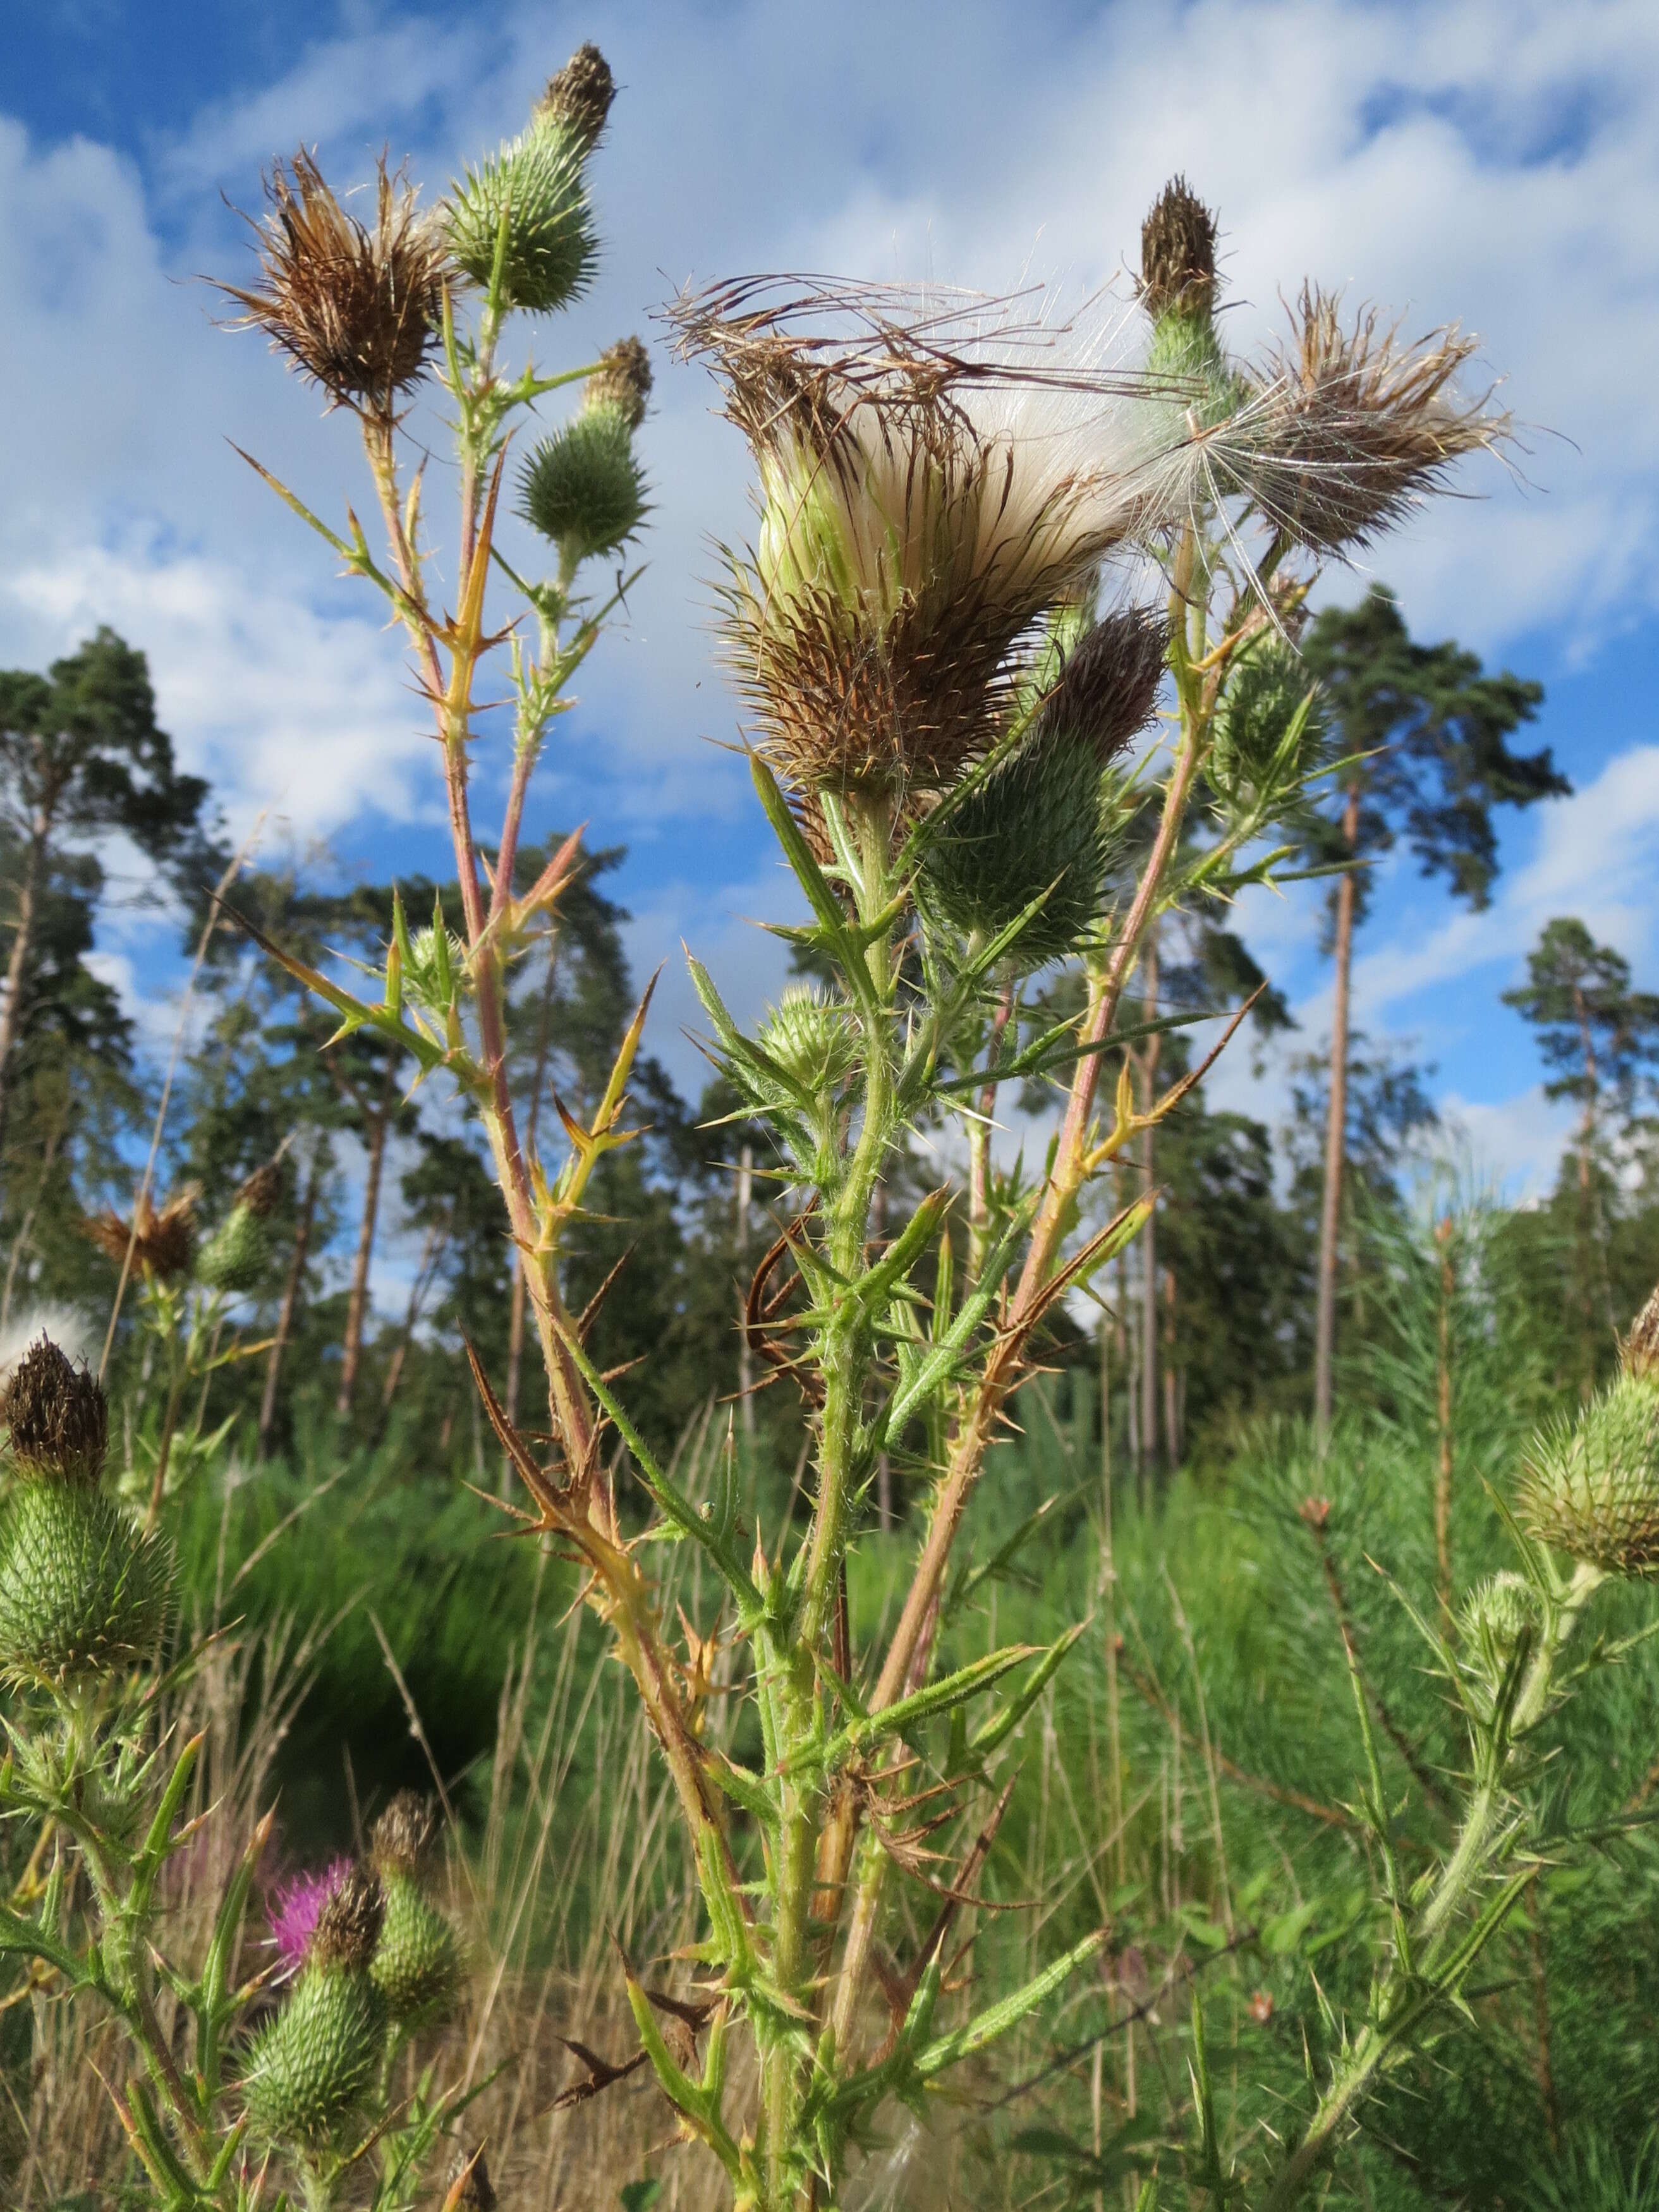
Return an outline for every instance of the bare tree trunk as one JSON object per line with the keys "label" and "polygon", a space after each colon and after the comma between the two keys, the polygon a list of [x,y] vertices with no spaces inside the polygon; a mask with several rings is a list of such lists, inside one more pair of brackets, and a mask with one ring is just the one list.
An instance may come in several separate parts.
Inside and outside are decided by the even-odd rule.
{"label": "bare tree trunk", "polygon": [[362,1352],[368,1303],[368,1279],[377,1222],[385,1157],[397,1097],[398,1073],[395,1064],[388,1063],[378,1109],[369,1118],[368,1141],[368,1167],[363,1206],[349,1296],[343,1349],[342,1370],[336,1404],[336,1414],[343,1419],[349,1415]]}
{"label": "bare tree trunk", "polygon": [[3,1331],[9,1319],[19,1267],[32,1243],[33,1230],[58,1146],[71,1117],[73,1102],[66,1087],[63,1109],[53,1123],[44,1151],[35,1190],[12,1243],[3,1294],[0,1297],[0,1333]]}
{"label": "bare tree trunk", "polygon": [[[1335,976],[1330,1055],[1330,1073],[1318,1262],[1316,1328],[1314,1410],[1316,1431],[1322,1437],[1328,1432],[1332,1417],[1337,1261],[1345,1167],[1352,957],[1356,893],[1352,868],[1342,875],[1338,884],[1335,936]],[[1349,860],[1356,854],[1358,832],[1359,789],[1350,785],[1342,820],[1342,835]]]}
{"label": "bare tree trunk", "polygon": [[0,1013],[0,1162],[3,1161],[15,1049],[21,1032],[28,961],[33,949],[40,898],[44,881],[48,825],[43,817],[37,817],[28,845],[5,981],[5,1004]]}
{"label": "bare tree trunk", "polygon": [[1584,1060],[1585,1079],[1585,1110],[1580,1133],[1578,1167],[1583,1307],[1586,1351],[1584,1391],[1587,1397],[1594,1389],[1595,1376],[1595,1346],[1600,1330],[1595,1312],[1595,1292],[1599,1286],[1603,1310],[1601,1322],[1610,1334],[1616,1330],[1607,1261],[1606,1224],[1599,1193],[1594,1184],[1594,1155],[1599,1125],[1600,1089],[1599,1068],[1588,1006],[1580,984],[1574,983],[1573,998]]}
{"label": "bare tree trunk", "polygon": [[310,1239],[320,1188],[325,1148],[319,1139],[313,1150],[304,1189],[276,1330],[268,1355],[258,1430],[258,1457],[262,1462],[270,1456],[283,1358],[291,1337],[302,1287]]}
{"label": "bare tree trunk", "polygon": [[[1139,1239],[1142,1268],[1140,1459],[1149,1485],[1158,1447],[1158,1325],[1156,1236],[1157,1210],[1152,1208]],[[1147,933],[1144,958],[1143,1019],[1149,1022],[1157,1018],[1159,981],[1158,931],[1155,924]],[[1150,1113],[1154,1103],[1161,1037],[1155,1034],[1146,1040],[1141,1056],[1144,1092],[1142,1112]],[[1149,1126],[1144,1134],[1143,1162],[1146,1188],[1150,1195],[1155,1187],[1155,1129]]]}

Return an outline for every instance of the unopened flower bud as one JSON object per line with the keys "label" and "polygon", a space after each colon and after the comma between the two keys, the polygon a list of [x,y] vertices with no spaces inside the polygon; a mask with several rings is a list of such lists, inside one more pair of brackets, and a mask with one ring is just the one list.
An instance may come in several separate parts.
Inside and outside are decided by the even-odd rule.
{"label": "unopened flower bud", "polygon": [[256,1286],[270,1260],[272,1246],[268,1221],[280,1198],[283,1178],[279,1160],[264,1164],[244,1182],[228,1213],[202,1249],[195,1264],[198,1279],[207,1287],[234,1294],[247,1291]]}
{"label": "unopened flower bud", "polygon": [[1292,650],[1270,631],[1263,631],[1239,656],[1230,672],[1213,722],[1209,774],[1218,793],[1234,805],[1248,805],[1277,789],[1291,790],[1316,759],[1324,741],[1325,721],[1311,679]]}
{"label": "unopened flower bud", "polygon": [[314,2151],[337,2147],[347,2137],[373,2087],[385,2042],[386,2007],[368,1970],[384,1920],[384,1901],[378,1881],[355,1869],[335,1888],[319,1913],[306,1962],[283,2009],[258,2038],[250,2053],[240,2086],[247,2113],[258,2136]]}
{"label": "unopened flower bud", "polygon": [[444,214],[450,251],[458,266],[480,288],[488,289],[499,276],[496,298],[500,307],[548,313],[565,307],[589,287],[597,264],[598,243],[582,171],[586,145],[571,128],[548,119],[538,123],[466,174],[453,189]]}
{"label": "unopened flower bud", "polygon": [[[1627,1349],[1626,1370],[1577,1415],[1540,1432],[1527,1458],[1522,1491],[1524,1516],[1539,1537],[1581,1560],[1628,1577],[1659,1574],[1659,1376],[1645,1364],[1645,1350],[1639,1350],[1633,1365]],[[1647,1340],[1640,1320],[1632,1334]]]}
{"label": "unopened flower bud", "polygon": [[601,135],[617,94],[611,70],[597,46],[586,42],[550,79],[532,114],[535,123],[564,128],[585,151],[590,150]]}
{"label": "unopened flower bud", "polygon": [[638,529],[647,510],[643,474],[633,453],[629,424],[614,407],[585,410],[538,444],[528,459],[520,480],[519,511],[529,524],[558,548],[562,560],[572,569],[583,560],[617,550]]}
{"label": "unopened flower bud", "polygon": [[836,1088],[849,1074],[856,1060],[858,1041],[852,1010],[843,1003],[821,997],[810,985],[800,984],[787,988],[761,1030],[760,1042],[764,1051],[810,1093],[816,1096]]}
{"label": "unopened flower bud", "polygon": [[453,1926],[426,1894],[422,1878],[438,1832],[437,1808],[412,1790],[397,1795],[374,1826],[370,1859],[385,1895],[385,1915],[370,1972],[392,2019],[405,2029],[428,2025],[451,2013],[460,1993],[462,1977],[459,1948]]}
{"label": "unopened flower bud", "polygon": [[1145,304],[1156,322],[1172,312],[1207,319],[1212,310],[1216,285],[1217,217],[1189,188],[1183,175],[1177,174],[1168,182],[1143,222],[1141,281]]}
{"label": "unopened flower bud", "polygon": [[1507,1571],[1494,1575],[1469,1594],[1458,1620],[1462,1649],[1495,1680],[1500,1679],[1524,1632],[1536,1632],[1541,1623],[1541,1607],[1537,1590],[1520,1574]]}

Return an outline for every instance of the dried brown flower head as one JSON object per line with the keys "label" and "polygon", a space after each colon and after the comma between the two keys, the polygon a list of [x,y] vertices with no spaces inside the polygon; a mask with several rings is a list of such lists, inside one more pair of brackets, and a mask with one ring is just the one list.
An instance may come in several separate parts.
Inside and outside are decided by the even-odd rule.
{"label": "dried brown flower head", "polygon": [[1145,306],[1156,320],[1171,311],[1206,318],[1212,311],[1216,285],[1217,218],[1178,173],[1166,185],[1143,222],[1141,283]]}
{"label": "dried brown flower head", "polygon": [[356,1867],[347,1873],[325,1900],[319,1912],[310,1948],[309,1960],[322,1967],[338,1966],[353,1970],[367,1967],[378,1942],[385,1915],[385,1898],[378,1879]]}
{"label": "dried brown flower head", "polygon": [[584,393],[584,408],[591,411],[606,408],[622,417],[630,432],[638,428],[644,417],[653,381],[648,353],[641,339],[630,336],[606,349],[600,356],[600,367],[587,380]]}
{"label": "dried brown flower head", "polygon": [[1108,554],[1146,541],[1187,510],[1194,440],[1139,373],[1109,366],[1124,324],[1043,322],[1027,302],[753,280],[680,299],[673,312],[682,354],[707,356],[726,388],[726,414],[748,436],[758,465],[760,526],[753,554],[737,560],[725,594],[726,645],[736,677],[763,723],[767,749],[795,786],[943,790],[1000,734],[1024,663],[1021,643],[1036,619]]}
{"label": "dried brown flower head", "polygon": [[1341,555],[1365,545],[1438,487],[1460,456],[1501,445],[1511,433],[1509,416],[1489,406],[1490,394],[1466,400],[1455,389],[1457,374],[1476,351],[1476,341],[1454,328],[1443,328],[1409,345],[1370,308],[1344,330],[1333,297],[1309,284],[1291,317],[1293,342],[1252,374],[1250,401],[1210,435],[1216,489],[1244,495],[1288,538],[1320,555]]}
{"label": "dried brown flower head", "polygon": [[459,2147],[451,2162],[447,2194],[443,2201],[443,2212],[495,2212],[499,2201],[491,2182],[482,2144],[471,2152]]}
{"label": "dried brown flower head", "polygon": [[280,1157],[261,1165],[248,1176],[238,1190],[234,1204],[245,1207],[256,1220],[266,1219],[273,1213],[281,1200],[283,1176],[283,1164]]}
{"label": "dried brown flower head", "polygon": [[371,228],[342,206],[311,155],[301,149],[289,165],[276,163],[266,185],[267,214],[253,228],[258,239],[263,283],[252,290],[224,284],[221,289],[246,311],[236,326],[264,328],[295,368],[325,390],[332,403],[383,416],[422,378],[437,341],[448,257],[441,228],[416,208],[416,194],[401,175],[389,173],[383,156],[377,165],[375,218]]}
{"label": "dried brown flower head", "polygon": [[131,1224],[124,1221],[112,1208],[82,1224],[84,1232],[118,1267],[125,1265],[131,1243],[133,1266],[146,1276],[167,1283],[189,1273],[193,1261],[196,1239],[195,1207],[200,1192],[196,1185],[186,1185],[157,1209],[147,1194],[141,1194]]}
{"label": "dried brown flower head", "polygon": [[1169,642],[1169,623],[1161,613],[1130,605],[1108,614],[1083,634],[1066,657],[1034,721],[1033,738],[1036,743],[1063,734],[1080,739],[1091,747],[1102,765],[1108,763],[1146,726],[1155,712]]}
{"label": "dried brown flower head", "polygon": [[371,1863],[377,1873],[412,1875],[419,1869],[436,1838],[440,1825],[439,1808],[434,1800],[411,1789],[397,1792],[376,1822],[371,1838]]}
{"label": "dried brown flower head", "polygon": [[0,1420],[7,1428],[13,1457],[25,1472],[88,1486],[97,1483],[107,1449],[107,1403],[102,1389],[83,1363],[74,1363],[43,1334],[19,1358],[0,1396]]}
{"label": "dried brown flower head", "polygon": [[585,43],[550,79],[534,112],[535,118],[562,126],[588,150],[601,136],[617,93],[614,77],[599,47],[591,43]]}

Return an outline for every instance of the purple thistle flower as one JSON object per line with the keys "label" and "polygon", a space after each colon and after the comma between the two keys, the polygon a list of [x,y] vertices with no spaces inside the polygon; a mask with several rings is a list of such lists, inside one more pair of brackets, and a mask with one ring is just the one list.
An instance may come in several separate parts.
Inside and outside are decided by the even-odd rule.
{"label": "purple thistle flower", "polygon": [[290,1978],[304,1963],[321,1911],[351,1872],[352,1862],[344,1856],[336,1858],[325,1868],[300,1875],[276,1887],[266,1906],[270,1943],[279,1955],[281,1978]]}

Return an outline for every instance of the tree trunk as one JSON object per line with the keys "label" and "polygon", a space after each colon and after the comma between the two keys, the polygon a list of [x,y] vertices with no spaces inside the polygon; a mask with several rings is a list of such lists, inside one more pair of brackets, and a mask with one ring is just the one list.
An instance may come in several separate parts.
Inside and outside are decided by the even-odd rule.
{"label": "tree trunk", "polygon": [[1164,1270],[1164,1392],[1165,1462],[1171,1472],[1180,1464],[1182,1450],[1176,1349],[1176,1285],[1173,1269],[1166,1266]]}
{"label": "tree trunk", "polygon": [[368,1297],[368,1279],[376,1227],[386,1151],[396,1103],[398,1073],[394,1064],[388,1064],[379,1109],[370,1118],[368,1141],[368,1170],[362,1218],[355,1260],[343,1342],[342,1369],[336,1405],[336,1414],[343,1419],[349,1415],[365,1330]]}
{"label": "tree trunk", "polygon": [[[1318,1260],[1314,1405],[1316,1430],[1322,1437],[1328,1432],[1332,1417],[1337,1261],[1345,1165],[1352,957],[1356,892],[1352,867],[1338,882],[1335,937],[1335,978],[1330,1055],[1330,1075]],[[1359,791],[1357,783],[1349,787],[1342,820],[1342,835],[1350,860],[1356,855],[1358,830]]]}
{"label": "tree trunk", "polygon": [[428,1229],[420,1261],[410,1291],[404,1325],[387,1367],[381,1394],[379,1435],[383,1435],[428,1291],[440,1265],[447,1239],[447,1227],[436,1220]]}
{"label": "tree trunk", "polygon": [[[1140,1459],[1143,1473],[1148,1486],[1157,1456],[1159,1425],[1158,1393],[1158,1304],[1156,1230],[1157,1212],[1154,1206],[1139,1238],[1142,1267]],[[1157,1018],[1159,981],[1158,933],[1156,924],[1147,933],[1144,959],[1143,1019],[1149,1022]],[[1155,1034],[1146,1041],[1141,1057],[1144,1091],[1142,1112],[1150,1113],[1154,1103],[1161,1037]],[[1155,1187],[1155,1129],[1149,1126],[1145,1133],[1143,1158],[1146,1188],[1150,1194]]]}
{"label": "tree trunk", "polygon": [[294,1245],[276,1333],[269,1352],[258,1429],[258,1457],[261,1462],[269,1458],[274,1426],[280,1373],[286,1348],[291,1338],[302,1286],[311,1234],[321,1184],[325,1147],[319,1140],[313,1150],[295,1229]]}
{"label": "tree trunk", "polygon": [[38,816],[30,838],[20,893],[13,939],[7,967],[5,1004],[0,1013],[0,1163],[3,1158],[16,1045],[21,1033],[28,962],[33,948],[40,894],[44,880],[49,823]]}

